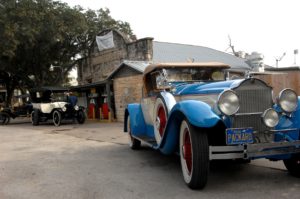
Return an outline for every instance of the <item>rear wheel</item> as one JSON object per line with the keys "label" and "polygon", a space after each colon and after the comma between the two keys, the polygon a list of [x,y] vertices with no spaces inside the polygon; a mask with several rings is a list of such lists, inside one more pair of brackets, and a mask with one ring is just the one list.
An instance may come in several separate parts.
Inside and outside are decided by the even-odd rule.
{"label": "rear wheel", "polygon": [[55,126],[60,126],[61,122],[61,113],[57,110],[56,109],[53,113],[53,122]]}
{"label": "rear wheel", "polygon": [[39,110],[38,109],[34,109],[31,114],[31,117],[32,123],[34,126],[38,126],[39,124]]}
{"label": "rear wheel", "polygon": [[293,155],[290,159],[284,160],[283,161],[285,166],[291,175],[295,176],[296,177],[300,178],[300,154],[297,154]]}
{"label": "rear wheel", "polygon": [[129,145],[131,149],[136,150],[140,148],[141,146],[141,142],[142,141],[138,140],[132,136],[130,125],[130,119],[128,115],[127,123],[127,127],[128,135]]}
{"label": "rear wheel", "polygon": [[84,112],[81,110],[79,110],[77,114],[77,120],[79,124],[83,124],[84,123],[86,118]]}
{"label": "rear wheel", "polygon": [[199,189],[204,188],[207,182],[209,170],[209,148],[207,134],[198,130],[197,128],[190,124],[187,120],[183,120],[181,124],[180,131],[180,152],[181,166],[184,180],[187,185],[192,189]]}
{"label": "rear wheel", "polygon": [[10,118],[9,114],[5,112],[1,112],[0,115],[0,122],[2,125],[6,125],[10,122]]}

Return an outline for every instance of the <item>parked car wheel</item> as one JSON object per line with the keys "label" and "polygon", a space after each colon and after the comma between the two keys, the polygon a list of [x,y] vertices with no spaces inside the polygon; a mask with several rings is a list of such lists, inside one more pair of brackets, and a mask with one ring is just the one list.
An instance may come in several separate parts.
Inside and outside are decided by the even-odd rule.
{"label": "parked car wheel", "polygon": [[180,131],[180,157],[183,176],[185,183],[192,189],[201,189],[206,185],[208,177],[209,167],[209,148],[207,134],[198,130],[186,120],[183,120],[181,124]]}
{"label": "parked car wheel", "polygon": [[284,162],[285,167],[286,167],[290,174],[296,177],[299,177],[300,179],[300,155],[299,153],[294,155],[289,159],[285,160],[283,160]]}
{"label": "parked car wheel", "polygon": [[132,137],[130,125],[130,119],[128,115],[127,123],[127,127],[128,135],[129,145],[131,149],[136,150],[140,148],[141,146],[141,141],[136,139],[137,138]]}
{"label": "parked car wheel", "polygon": [[5,112],[1,112],[0,115],[1,113],[0,118],[0,122],[2,125],[6,125],[10,122],[10,118],[9,114]]}
{"label": "parked car wheel", "polygon": [[166,106],[164,100],[161,96],[159,96],[156,101],[155,105],[154,114],[154,128],[155,138],[158,145],[161,141],[162,137],[163,137],[167,122],[168,114]]}
{"label": "parked car wheel", "polygon": [[39,110],[38,109],[34,109],[31,114],[31,120],[33,125],[35,126],[39,125]]}
{"label": "parked car wheel", "polygon": [[60,126],[61,122],[61,113],[57,110],[56,109],[53,113],[53,122],[55,126]]}
{"label": "parked car wheel", "polygon": [[81,110],[79,110],[77,114],[77,120],[79,124],[83,124],[85,122],[86,116],[85,118],[85,113]]}

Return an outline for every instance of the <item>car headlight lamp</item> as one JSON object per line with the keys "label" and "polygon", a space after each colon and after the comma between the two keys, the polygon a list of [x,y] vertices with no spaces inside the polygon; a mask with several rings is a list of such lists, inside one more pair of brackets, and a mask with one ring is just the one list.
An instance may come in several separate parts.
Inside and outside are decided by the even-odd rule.
{"label": "car headlight lamp", "polygon": [[226,90],[219,95],[217,105],[218,105],[218,109],[220,110],[222,114],[229,116],[234,114],[238,111],[240,106],[239,101],[239,99],[237,95],[234,91],[230,90]]}
{"label": "car headlight lamp", "polygon": [[268,127],[272,128],[276,126],[278,124],[279,120],[279,115],[274,109],[270,108],[266,110],[265,110],[262,116],[263,123]]}
{"label": "car headlight lamp", "polygon": [[66,112],[67,111],[67,107],[65,106],[63,106],[62,109],[63,112]]}
{"label": "car headlight lamp", "polygon": [[278,100],[279,105],[284,112],[290,113],[296,110],[296,109],[298,105],[298,98],[296,92],[291,89],[285,89],[280,92]]}
{"label": "car headlight lamp", "polygon": [[74,108],[77,112],[79,110],[79,106],[77,105],[75,105]]}

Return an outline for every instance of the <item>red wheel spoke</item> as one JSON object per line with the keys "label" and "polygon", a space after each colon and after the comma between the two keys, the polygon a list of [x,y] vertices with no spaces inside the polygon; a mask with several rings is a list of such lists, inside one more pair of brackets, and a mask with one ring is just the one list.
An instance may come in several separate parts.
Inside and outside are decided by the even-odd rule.
{"label": "red wheel spoke", "polygon": [[158,109],[158,116],[160,121],[159,132],[162,138],[166,125],[166,121],[167,119],[166,117],[166,113],[163,107],[164,106],[160,106]]}

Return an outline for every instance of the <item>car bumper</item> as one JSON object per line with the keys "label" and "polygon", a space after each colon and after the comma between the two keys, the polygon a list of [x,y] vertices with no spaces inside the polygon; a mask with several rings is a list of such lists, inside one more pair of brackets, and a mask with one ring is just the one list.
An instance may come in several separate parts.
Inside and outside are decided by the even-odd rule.
{"label": "car bumper", "polygon": [[267,143],[247,144],[232,146],[210,146],[209,149],[209,156],[210,160],[233,159],[247,159],[266,158],[278,155],[287,155],[295,153],[300,153],[300,140],[296,140],[294,141],[287,141]]}

